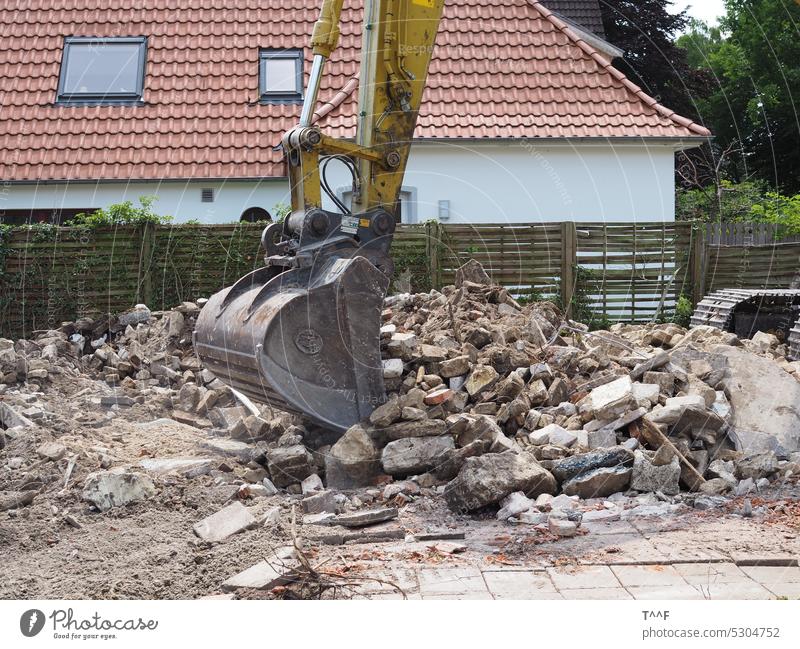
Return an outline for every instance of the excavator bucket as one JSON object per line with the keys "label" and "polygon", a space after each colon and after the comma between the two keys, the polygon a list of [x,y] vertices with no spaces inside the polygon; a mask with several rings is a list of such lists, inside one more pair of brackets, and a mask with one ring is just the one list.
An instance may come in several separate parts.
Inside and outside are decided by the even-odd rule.
{"label": "excavator bucket", "polygon": [[312,267],[280,271],[269,267],[256,270],[212,297],[199,314],[194,336],[195,349],[203,365],[222,381],[254,399],[293,413],[305,415],[327,429],[342,432],[368,415],[385,400],[385,393],[379,343],[382,305],[389,281],[386,275],[362,256],[346,257],[333,256]]}

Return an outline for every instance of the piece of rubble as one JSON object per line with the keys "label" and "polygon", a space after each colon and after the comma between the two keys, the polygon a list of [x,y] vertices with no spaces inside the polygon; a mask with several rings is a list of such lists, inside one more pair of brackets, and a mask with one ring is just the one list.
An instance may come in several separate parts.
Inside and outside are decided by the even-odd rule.
{"label": "piece of rubble", "polygon": [[584,499],[604,497],[626,490],[631,482],[632,468],[627,466],[619,465],[620,466],[600,467],[579,474],[563,483],[562,487],[564,494],[572,496],[576,495]]}
{"label": "piece of rubble", "polygon": [[401,404],[399,398],[392,398],[385,403],[379,406],[370,414],[369,419],[370,423],[376,426],[383,427],[389,426],[401,418],[402,410]]}
{"label": "piece of rubble", "polygon": [[382,361],[383,375],[384,379],[396,379],[402,377],[404,367],[402,359],[398,358],[393,358]]}
{"label": "piece of rubble", "polygon": [[564,516],[552,514],[547,518],[549,530],[558,537],[568,538],[577,535],[579,524]]}
{"label": "piece of rubble", "polygon": [[303,509],[306,514],[318,514],[327,512],[334,513],[338,510],[334,492],[327,490],[317,492],[302,499],[302,503]]}
{"label": "piece of rubble", "polygon": [[539,464],[530,454],[509,451],[504,453],[486,455],[468,458],[456,478],[445,487],[444,496],[449,507],[455,511],[471,511],[498,502],[513,492],[521,491],[532,498],[542,493],[555,493],[557,485],[553,475]]}
{"label": "piece of rubble", "polygon": [[82,494],[83,498],[96,506],[99,510],[103,512],[115,507],[123,506],[151,498],[156,494],[155,486],[150,478],[143,474],[127,470],[123,468],[118,468],[107,471],[102,471],[91,473],[86,478]]}
{"label": "piece of rubble", "polygon": [[385,507],[381,508],[364,510],[342,514],[340,514],[331,520],[333,524],[351,528],[355,528],[368,526],[380,523],[397,518],[399,510],[395,507]]}
{"label": "piece of rubble", "polygon": [[274,484],[279,487],[287,487],[293,484],[299,483],[314,472],[312,465],[312,456],[302,444],[295,444],[288,446],[280,446],[270,449],[267,454],[267,467]]}
{"label": "piece of rubble", "polygon": [[40,445],[36,450],[37,453],[41,458],[56,462],[64,457],[67,453],[67,449],[64,445],[54,441],[46,442]]}
{"label": "piece of rubble", "polygon": [[582,413],[590,413],[595,419],[610,421],[614,420],[629,411],[634,410],[638,407],[633,391],[633,385],[629,376],[624,376],[611,382],[596,388],[581,402],[580,409]]}
{"label": "piece of rubble", "polygon": [[681,475],[681,467],[677,456],[673,454],[668,464],[656,465],[644,452],[636,450],[634,454],[634,461],[631,482],[631,489],[642,492],[660,492],[666,495],[677,495],[680,491],[679,482]]}
{"label": "piece of rubble", "polygon": [[477,365],[469,375],[465,384],[465,388],[470,397],[474,397],[484,391],[491,389],[499,379],[499,374],[493,367],[484,365]]}
{"label": "piece of rubble", "polygon": [[204,417],[183,411],[179,410],[173,410],[171,415],[174,420],[180,423],[199,429],[207,429],[212,427],[212,422]]}
{"label": "piece of rubble", "polygon": [[117,406],[128,407],[132,406],[137,402],[132,397],[125,395],[115,394],[113,395],[105,395],[100,397],[100,404],[103,406]]}
{"label": "piece of rubble", "polygon": [[212,451],[217,454],[228,457],[234,457],[243,462],[249,461],[253,454],[253,447],[246,443],[234,440],[222,438],[212,438],[201,441],[200,445],[206,449]]}
{"label": "piece of rubble", "polygon": [[800,410],[786,405],[800,403],[800,382],[788,380],[784,370],[772,361],[735,347],[720,346],[714,349],[715,353],[727,359],[729,376],[728,383],[730,400],[733,411],[732,425],[736,432],[739,449],[748,454],[771,450],[785,454],[800,451]]}
{"label": "piece of rubble", "polygon": [[275,587],[288,584],[297,579],[299,575],[300,563],[297,559],[295,548],[288,546],[279,549],[266,559],[235,575],[226,580],[221,586],[222,590],[228,592],[241,589],[271,590]]}
{"label": "piece of rubble", "polygon": [[190,478],[208,474],[213,467],[214,461],[209,458],[188,458],[177,457],[173,458],[150,458],[144,459],[139,462],[139,466],[149,472],[159,475],[174,473]]}
{"label": "piece of rubble", "polygon": [[324,485],[322,479],[316,473],[307,477],[301,481],[301,492],[303,495],[307,495],[324,490]]}
{"label": "piece of rubble", "polygon": [[0,511],[5,511],[20,508],[31,504],[36,496],[37,495],[35,491],[2,491],[0,494]]}
{"label": "piece of rubble", "polygon": [[436,467],[443,459],[447,452],[455,449],[453,438],[449,436],[439,436],[437,437],[417,437],[401,439],[389,442],[383,450],[381,460],[384,471],[390,475],[398,475],[402,476],[425,472]]}
{"label": "piece of rubble", "polygon": [[231,536],[256,526],[257,520],[246,507],[239,502],[234,502],[215,513],[194,524],[192,529],[197,536],[207,542],[222,542]]}
{"label": "piece of rubble", "polygon": [[600,468],[617,467],[633,467],[634,454],[628,449],[618,446],[607,449],[600,449],[587,453],[577,454],[556,462],[551,470],[556,479],[562,482],[570,480],[580,475]]}
{"label": "piece of rubble", "polygon": [[759,453],[751,454],[738,459],[734,463],[735,469],[734,474],[736,478],[740,480],[750,478],[756,480],[774,475],[778,470],[778,462],[775,453],[771,451],[766,451]]}
{"label": "piece of rubble", "polygon": [[497,520],[506,520],[512,517],[515,517],[524,512],[532,509],[535,503],[522,492],[513,492],[503,499],[500,503],[501,507],[497,514]]}
{"label": "piece of rubble", "polygon": [[485,285],[490,285],[491,281],[488,275],[480,263],[470,258],[466,263],[456,270],[455,279],[455,284],[456,288],[461,288],[465,282],[470,282],[474,284]]}
{"label": "piece of rubble", "polygon": [[325,458],[327,483],[330,488],[341,489],[348,489],[370,485],[380,468],[379,454],[372,439],[361,425],[356,425],[348,429],[345,433],[331,448]]}
{"label": "piece of rubble", "polygon": [[429,419],[425,419],[410,421],[401,421],[385,428],[381,431],[386,438],[393,441],[407,438],[422,437],[441,436],[446,432],[447,428],[446,422],[440,419]]}

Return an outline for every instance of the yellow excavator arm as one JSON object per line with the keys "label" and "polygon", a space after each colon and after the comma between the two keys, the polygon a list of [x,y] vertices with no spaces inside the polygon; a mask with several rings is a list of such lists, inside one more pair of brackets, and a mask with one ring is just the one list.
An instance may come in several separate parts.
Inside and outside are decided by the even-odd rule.
{"label": "yellow excavator arm", "polygon": [[[343,431],[370,414],[385,398],[379,341],[380,313],[393,268],[389,252],[395,227],[400,191],[427,76],[444,0],[365,0],[364,5],[356,140],[329,138],[313,121],[325,65],[337,45],[343,0],[324,0],[311,39],[313,62],[299,122],[282,139],[291,188],[291,212],[284,222],[269,225],[264,232],[265,265],[212,297],[199,316],[195,332],[195,348],[203,364],[227,384],[256,399],[305,416],[328,429]],[[344,163],[353,175],[352,201],[348,207],[325,183],[324,168],[332,158]],[[338,208],[337,212],[323,208],[323,191]]]}

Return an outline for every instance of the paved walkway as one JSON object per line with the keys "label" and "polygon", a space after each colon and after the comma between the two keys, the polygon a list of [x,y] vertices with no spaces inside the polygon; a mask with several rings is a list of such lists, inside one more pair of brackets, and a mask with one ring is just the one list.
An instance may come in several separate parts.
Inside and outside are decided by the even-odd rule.
{"label": "paved walkway", "polygon": [[398,585],[409,599],[638,599],[700,599],[725,600],[800,598],[800,544],[794,531],[740,518],[714,517],[673,520],[654,519],[586,525],[588,534],[549,543],[532,542],[524,526],[510,527],[479,520],[466,530],[462,554],[447,554],[448,542],[404,543],[339,546],[333,553],[336,560],[358,574],[381,581],[366,580],[358,587],[356,597],[375,599],[404,597],[390,583]]}
{"label": "paved walkway", "polygon": [[[410,599],[523,599],[616,600],[625,599],[648,600],[676,599],[685,600],[719,599],[728,600],[800,598],[800,567],[740,567],[733,563],[687,563],[670,565],[660,564],[651,565],[554,567],[543,570],[495,569],[481,569],[476,566],[424,568],[402,574],[385,575],[386,579],[398,584]],[[402,598],[401,594],[386,584],[361,589],[361,596],[373,599]]]}

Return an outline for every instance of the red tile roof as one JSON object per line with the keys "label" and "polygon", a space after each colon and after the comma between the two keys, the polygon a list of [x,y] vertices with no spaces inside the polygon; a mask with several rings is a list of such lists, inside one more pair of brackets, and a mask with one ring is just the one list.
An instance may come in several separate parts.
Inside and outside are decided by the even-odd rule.
{"label": "red tile roof", "polygon": [[[305,47],[317,14],[319,0],[182,0],[180,10],[169,0],[20,0],[17,8],[6,2],[0,10],[0,79],[0,177],[10,180],[209,178],[283,176],[282,152],[274,149],[284,131],[297,121],[299,105],[258,104],[258,48]],[[625,78],[563,22],[535,0],[506,0],[498,4],[477,0],[447,0],[416,135],[420,138],[686,138],[710,135],[708,131],[658,104]],[[55,106],[63,39],[66,35],[149,37],[143,106]],[[340,46],[329,65],[320,95],[321,123],[332,136],[353,136],[360,37],[360,1],[345,0]]]}

